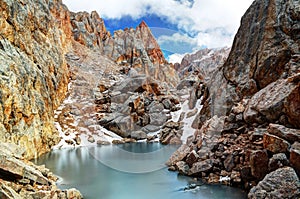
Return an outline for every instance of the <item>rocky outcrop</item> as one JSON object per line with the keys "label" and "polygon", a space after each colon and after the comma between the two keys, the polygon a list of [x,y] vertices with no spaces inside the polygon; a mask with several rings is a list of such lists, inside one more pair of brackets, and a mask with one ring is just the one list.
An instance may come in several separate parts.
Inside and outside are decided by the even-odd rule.
{"label": "rocky outcrop", "polygon": [[71,13],[71,20],[73,36],[76,41],[90,48],[98,50],[113,60],[119,65],[124,67],[124,71],[128,72],[130,68],[134,68],[137,73],[145,75],[161,82],[165,82],[175,87],[179,80],[178,75],[171,64],[166,61],[160,47],[155,39],[146,23],[143,21],[135,28],[127,28],[123,30],[116,30],[112,36],[106,29],[103,21],[96,12],[89,13],[85,12],[80,12],[78,13]]}
{"label": "rocky outcrop", "polygon": [[[249,189],[263,179],[274,175],[285,177],[283,166],[289,166],[295,177],[295,171],[299,172],[299,164],[295,163],[299,160],[299,97],[300,48],[299,35],[300,12],[298,2],[292,1],[282,2],[278,0],[257,1],[252,4],[243,17],[231,51],[224,65],[213,72],[209,81],[203,82],[207,90],[202,101],[203,106],[192,127],[198,128],[197,133],[187,140],[187,151],[183,154],[182,149],[174,154],[167,163],[176,169],[176,162],[181,161],[180,165],[195,166],[199,172],[190,172],[194,175],[200,176],[210,182],[219,182],[218,178],[223,183],[238,186],[242,185],[245,189]],[[259,186],[263,193],[268,195],[250,197],[257,198],[263,198],[281,191],[280,182],[271,181],[277,184],[270,190],[268,185]],[[211,122],[217,119],[221,125],[218,131],[214,130],[210,132],[210,127],[216,127]],[[287,198],[298,197],[291,192],[285,194]],[[192,158],[195,162],[191,164],[188,154],[198,158]],[[208,170],[202,171],[200,165],[204,165]],[[299,183],[299,179],[293,177],[293,182]],[[205,137],[210,134],[214,134],[206,141]],[[288,187],[283,184],[284,189],[288,191]],[[186,174],[190,173],[188,167]]]}
{"label": "rocky outcrop", "polygon": [[38,3],[31,0],[18,2],[7,0],[2,0],[0,4],[1,15],[0,20],[0,32],[1,36],[0,43],[0,59],[1,65],[0,74],[0,84],[1,88],[0,101],[0,140],[6,142],[12,142],[17,144],[26,149],[26,158],[32,158],[51,150],[49,149],[59,141],[57,132],[53,124],[53,112],[59,105],[65,96],[69,79],[69,74],[67,64],[64,58],[64,54],[69,50],[71,34],[70,35],[69,16],[67,8],[63,5],[61,1],[49,1],[43,0]]}
{"label": "rocky outcrop", "polygon": [[183,78],[189,76],[189,74],[195,73],[199,74],[199,73],[204,77],[209,77],[209,74],[215,69],[222,66],[225,62],[229,54],[231,48],[228,48],[224,47],[226,48],[214,49],[206,49],[200,50],[192,54],[188,54],[184,56],[180,64],[175,65],[180,77]]}
{"label": "rocky outcrop", "polygon": [[110,33],[106,30],[103,19],[101,18],[100,17],[96,11],[94,11],[90,13],[84,12],[73,13],[73,12],[70,13],[70,17],[72,28],[72,34],[74,38],[74,40],[85,46],[92,49],[96,49],[103,53],[103,41],[110,37]]}
{"label": "rocky outcrop", "polygon": [[20,150],[20,147],[13,144],[1,143],[0,146],[0,174],[1,178],[0,183],[0,198],[14,199],[29,198],[29,199],[40,198],[51,199],[51,198],[74,199],[81,199],[82,195],[75,189],[69,189],[63,191],[57,188],[55,182],[58,178],[54,175],[44,166],[37,166],[32,163],[27,161],[22,158],[22,156],[25,150]]}
{"label": "rocky outcrop", "polygon": [[161,50],[159,46],[146,23],[144,21],[134,29],[132,28],[128,29],[115,31],[113,37],[108,38],[104,42],[104,54],[111,58],[124,67],[133,68],[140,74],[144,74],[155,79],[161,82],[165,82],[175,87],[179,80],[178,76],[172,65],[167,63]]}

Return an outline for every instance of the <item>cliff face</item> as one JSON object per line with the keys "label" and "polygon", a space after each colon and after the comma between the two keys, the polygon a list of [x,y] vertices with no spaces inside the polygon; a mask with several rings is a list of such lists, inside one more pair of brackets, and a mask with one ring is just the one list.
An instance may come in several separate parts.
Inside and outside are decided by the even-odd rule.
{"label": "cliff face", "polygon": [[[299,176],[300,167],[297,163],[300,157],[299,151],[300,147],[299,143],[300,83],[300,38],[300,9],[298,1],[288,1],[270,0],[262,1],[256,0],[242,18],[240,27],[228,58],[224,65],[213,73],[210,81],[206,83],[208,94],[203,96],[203,107],[195,121],[193,126],[198,129],[194,135],[187,139],[187,144],[182,146],[170,159],[169,164],[182,173],[195,176],[200,176],[210,182],[218,182],[221,178],[223,183],[239,186],[243,184],[244,188],[249,189],[259,182],[258,186],[251,189],[249,198],[271,197],[278,198],[299,197],[299,190],[300,184],[296,172]],[[286,169],[290,171],[287,178],[282,175]],[[268,187],[270,183],[280,185],[272,188]],[[292,184],[286,179],[291,179]],[[284,190],[292,190],[288,193]],[[222,177],[231,177],[227,179]]]}
{"label": "cliff face", "polygon": [[56,131],[53,125],[53,112],[64,98],[66,92],[69,77],[68,70],[64,55],[70,46],[70,26],[68,26],[69,15],[66,7],[62,5],[61,1],[49,1],[43,0],[36,2],[31,0],[18,2],[7,0],[0,0],[0,36],[0,61],[1,65],[0,69],[1,73],[0,78],[0,138],[2,142],[14,142],[27,150],[26,157],[31,158],[48,151],[57,141]]}
{"label": "cliff face", "polygon": [[116,31],[113,37],[106,29],[103,21],[96,12],[89,13],[83,12],[75,13],[69,12],[66,6],[62,4],[62,0],[22,0],[18,1],[2,0],[0,4],[1,15],[0,20],[0,58],[1,66],[0,87],[0,134],[0,141],[15,143],[26,149],[25,157],[30,158],[37,156],[47,151],[59,141],[53,119],[54,112],[65,97],[69,80],[69,67],[64,55],[68,52],[76,51],[75,47],[78,43],[85,47],[92,49],[108,57],[120,65],[126,74],[131,68],[135,74],[145,75],[168,85],[175,86],[179,80],[178,75],[171,65],[167,63],[160,48],[147,25],[143,22],[135,29],[128,29]]}

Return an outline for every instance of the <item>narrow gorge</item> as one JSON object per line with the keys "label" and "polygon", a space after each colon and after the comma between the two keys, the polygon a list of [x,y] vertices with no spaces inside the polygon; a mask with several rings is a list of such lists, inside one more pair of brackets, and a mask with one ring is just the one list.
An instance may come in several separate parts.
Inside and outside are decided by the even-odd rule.
{"label": "narrow gorge", "polygon": [[[145,21],[141,21],[137,27],[109,32],[104,21],[97,12],[72,12],[59,0],[0,0],[0,194],[0,198],[10,199],[21,198],[145,198],[153,197],[164,198],[300,198],[300,2],[296,0],[255,0],[243,16],[232,46],[215,49],[204,49],[185,55],[180,63],[169,63],[152,32]],[[150,189],[154,190],[151,197]]]}

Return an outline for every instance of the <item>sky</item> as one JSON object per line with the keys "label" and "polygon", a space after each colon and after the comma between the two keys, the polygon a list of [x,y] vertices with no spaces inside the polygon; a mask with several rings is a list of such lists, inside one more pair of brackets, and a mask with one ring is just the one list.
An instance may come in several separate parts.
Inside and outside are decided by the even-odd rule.
{"label": "sky", "polygon": [[204,48],[218,48],[232,45],[233,39],[239,27],[241,18],[253,1],[254,0],[125,0],[84,0],[63,0],[70,10],[75,12],[82,11],[86,11],[90,12],[96,10],[103,19],[108,30],[113,33],[114,30],[123,29],[127,27],[135,27],[143,20],[147,23],[160,46],[170,62],[179,62],[185,53],[191,53]]}

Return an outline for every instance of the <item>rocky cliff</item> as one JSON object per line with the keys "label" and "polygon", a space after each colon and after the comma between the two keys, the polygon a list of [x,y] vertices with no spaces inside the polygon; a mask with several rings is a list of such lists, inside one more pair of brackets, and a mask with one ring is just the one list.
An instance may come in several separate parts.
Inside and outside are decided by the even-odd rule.
{"label": "rocky cliff", "polygon": [[0,3],[1,14],[0,19],[0,57],[1,69],[0,84],[1,88],[0,93],[0,140],[3,142],[13,142],[26,149],[25,157],[30,158],[35,157],[49,150],[58,140],[56,130],[53,125],[53,112],[65,97],[69,76],[68,68],[63,55],[69,50],[71,34],[70,26],[68,26],[69,14],[67,8],[59,1],[18,1],[2,0]]}
{"label": "rocky cliff", "polygon": [[[300,49],[299,37],[300,29],[300,9],[298,1],[288,1],[284,2],[277,0],[260,1],[256,0],[242,18],[240,27],[235,39],[229,56],[224,65],[213,73],[210,81],[206,83],[208,96],[204,96],[203,107],[193,126],[198,129],[192,137],[188,138],[187,143],[180,148],[170,159],[168,163],[172,169],[176,169],[185,174],[204,178],[211,182],[221,182],[239,186],[249,189],[261,181],[257,186],[251,189],[249,198],[278,198],[282,197],[289,198],[295,198],[299,197],[300,184],[296,172],[299,174],[299,146],[299,111],[300,105],[299,101]],[[288,172],[288,177],[282,173]]]}

